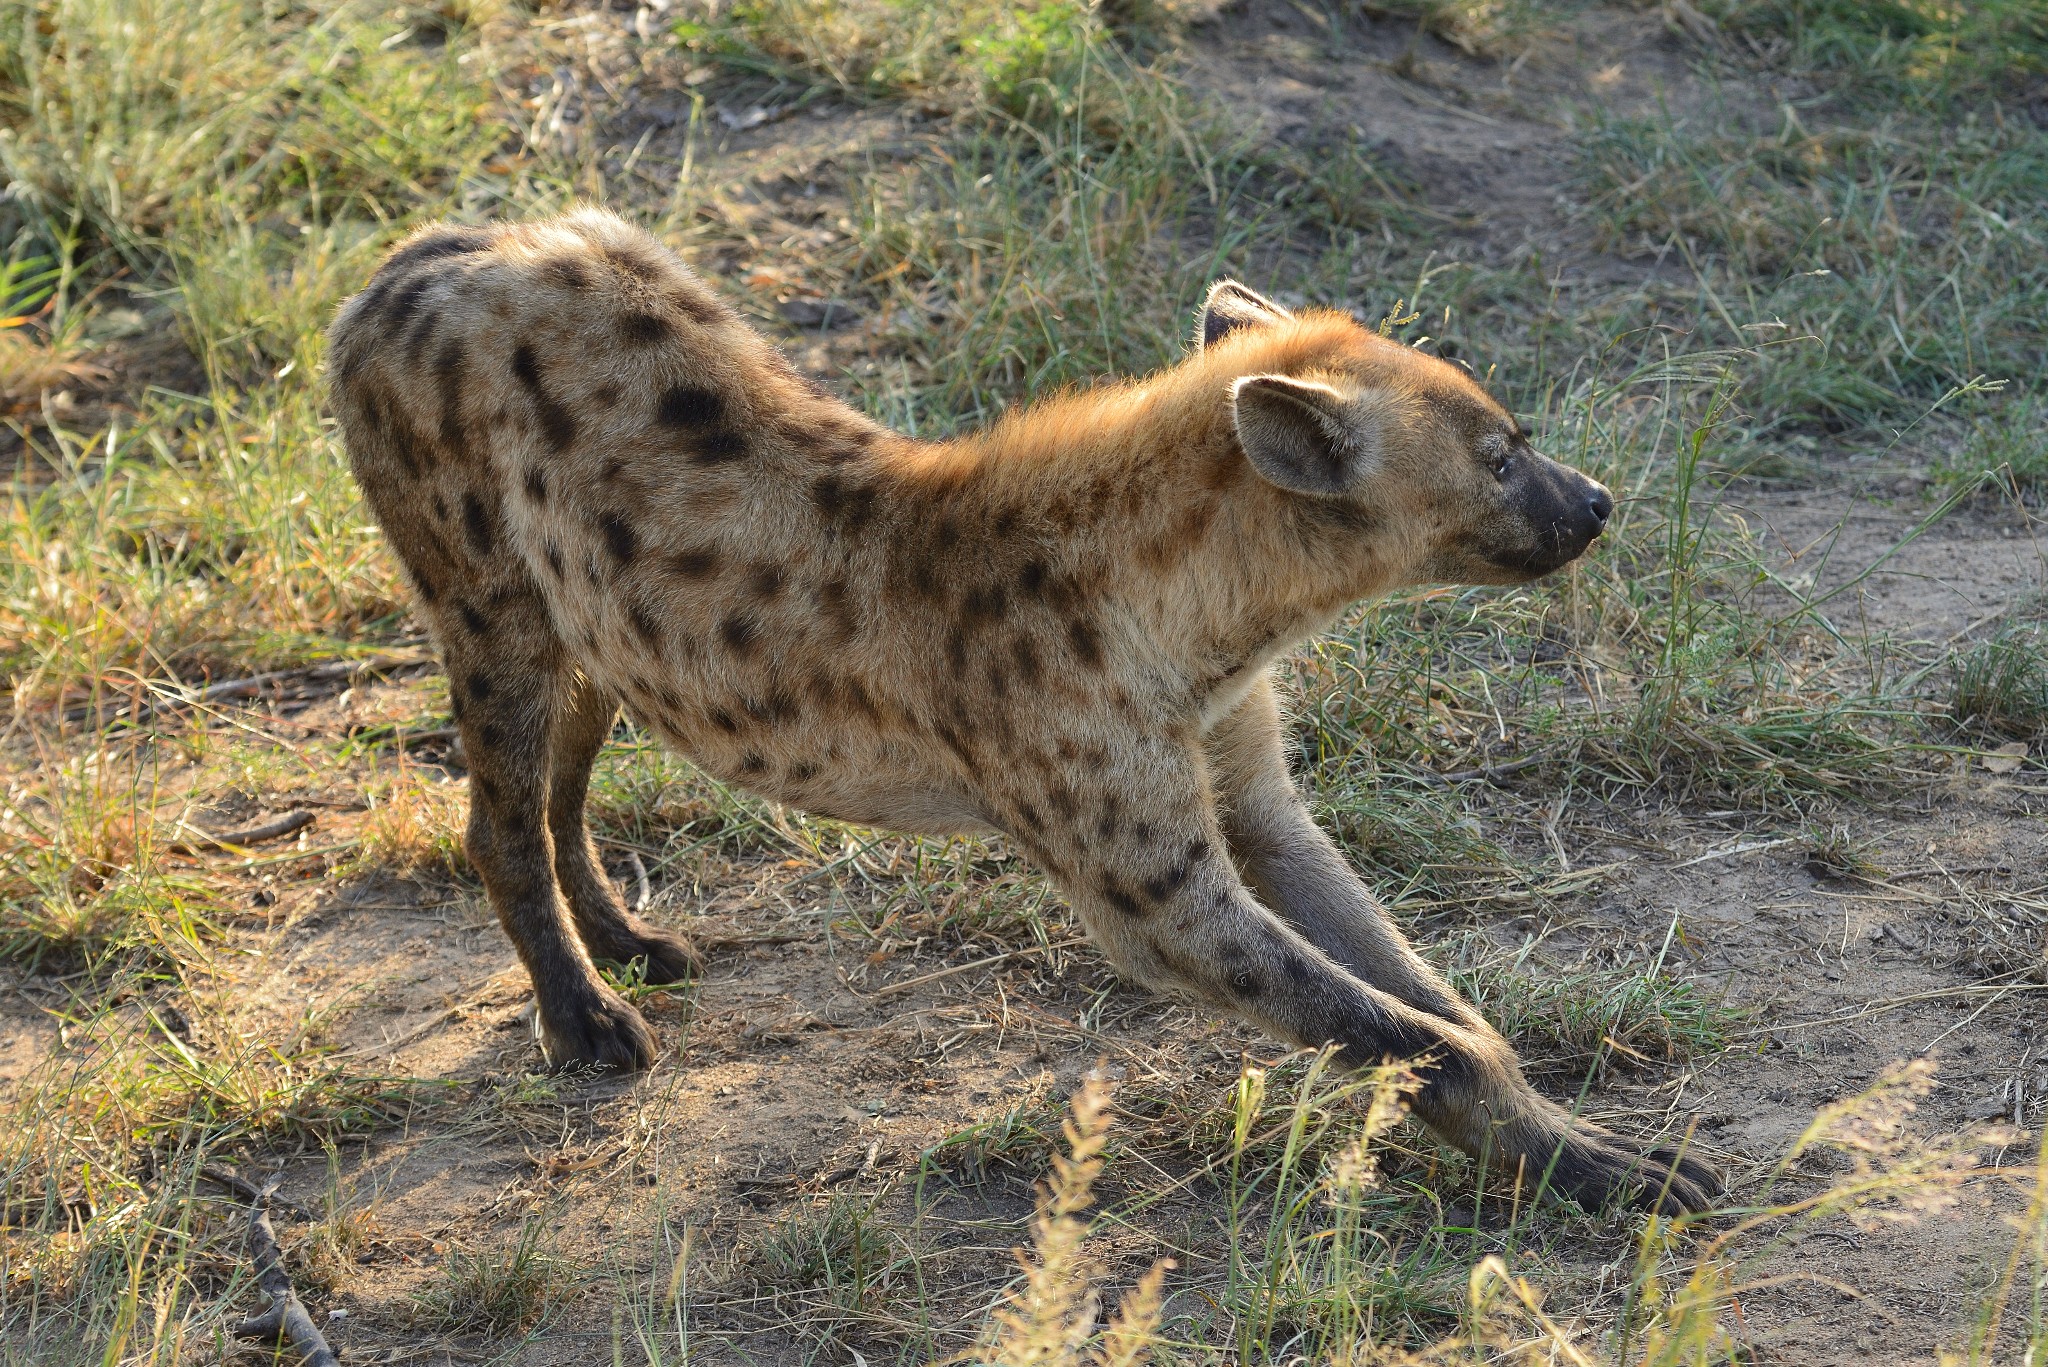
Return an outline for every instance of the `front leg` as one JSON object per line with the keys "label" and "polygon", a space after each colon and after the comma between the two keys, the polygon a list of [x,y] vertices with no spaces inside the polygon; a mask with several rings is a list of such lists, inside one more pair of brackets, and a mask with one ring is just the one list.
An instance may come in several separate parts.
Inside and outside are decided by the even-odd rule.
{"label": "front leg", "polygon": [[1673,1212],[1704,1207],[1713,1188],[1712,1175],[1689,1161],[1642,1153],[1580,1122],[1536,1093],[1523,1078],[1511,1048],[1466,1006],[1459,1015],[1435,1013],[1359,976],[1255,899],[1232,866],[1213,804],[1206,762],[1197,747],[1132,735],[1111,748],[1102,793],[1062,792],[1050,806],[1100,815],[1052,828],[1029,820],[1044,807],[1022,792],[994,805],[1067,894],[1094,939],[1120,971],[1158,990],[1195,998],[1248,1018],[1284,1040],[1309,1049],[1333,1042],[1359,1067],[1390,1059],[1415,1062],[1422,1081],[1413,1109],[1436,1134],[1533,1185],[1548,1172],[1550,1185],[1593,1207],[1615,1196]]}

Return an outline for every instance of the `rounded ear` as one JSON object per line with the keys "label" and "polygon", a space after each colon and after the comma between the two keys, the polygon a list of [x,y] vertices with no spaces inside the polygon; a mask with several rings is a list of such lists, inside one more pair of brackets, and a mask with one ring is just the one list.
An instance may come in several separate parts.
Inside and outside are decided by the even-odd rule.
{"label": "rounded ear", "polygon": [[1235,280],[1225,279],[1216,282],[1211,286],[1200,313],[1195,333],[1195,347],[1199,350],[1211,345],[1228,333],[1244,327],[1261,326],[1290,320],[1295,316],[1282,306],[1267,299]]}
{"label": "rounded ear", "polygon": [[1256,471],[1276,486],[1303,494],[1332,495],[1349,490],[1378,466],[1378,437],[1364,421],[1361,409],[1329,386],[1280,375],[1240,377],[1232,386],[1232,417],[1238,440]]}

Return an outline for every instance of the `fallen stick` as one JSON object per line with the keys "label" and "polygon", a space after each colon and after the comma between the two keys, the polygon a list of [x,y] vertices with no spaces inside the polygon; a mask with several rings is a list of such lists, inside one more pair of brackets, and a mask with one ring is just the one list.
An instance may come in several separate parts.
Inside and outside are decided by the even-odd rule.
{"label": "fallen stick", "polygon": [[[198,1175],[203,1179],[221,1186],[246,1201],[254,1202],[262,1198],[263,1192],[256,1184],[229,1169],[209,1163],[201,1168]],[[304,1208],[272,1193],[270,1204],[283,1208],[301,1221],[310,1221],[314,1217]]]}
{"label": "fallen stick", "polygon": [[189,854],[224,850],[235,852],[240,848],[296,832],[313,823],[315,814],[305,809],[298,809],[272,821],[240,830],[216,834],[196,830],[191,836],[171,842],[168,848],[173,852]]}
{"label": "fallen stick", "polygon": [[264,1313],[244,1319],[235,1332],[238,1337],[272,1342],[287,1341],[300,1352],[308,1367],[339,1367],[338,1359],[291,1286],[270,1221],[270,1201],[283,1177],[276,1175],[264,1182],[251,1206],[247,1246],[256,1267],[259,1288],[269,1295],[272,1304]]}
{"label": "fallen stick", "polygon": [[352,681],[360,675],[386,673],[401,669],[436,664],[432,656],[383,655],[365,658],[327,662],[319,665],[267,672],[215,683],[184,691],[157,685],[153,696],[138,703],[128,716],[129,702],[122,701],[72,707],[62,714],[67,721],[85,720],[99,710],[102,722],[120,721],[139,726],[161,714],[213,703],[252,699],[272,688],[290,684],[310,685]]}

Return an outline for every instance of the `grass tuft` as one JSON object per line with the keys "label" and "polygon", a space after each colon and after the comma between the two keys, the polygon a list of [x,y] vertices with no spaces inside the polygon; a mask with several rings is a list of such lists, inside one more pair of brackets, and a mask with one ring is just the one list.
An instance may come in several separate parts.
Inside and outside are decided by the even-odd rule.
{"label": "grass tuft", "polygon": [[534,1215],[523,1222],[517,1239],[506,1248],[490,1251],[451,1251],[445,1259],[441,1283],[420,1294],[416,1301],[416,1319],[421,1326],[439,1332],[501,1336],[532,1331],[560,1309],[575,1287],[577,1275],[572,1265],[545,1248],[546,1216]]}
{"label": "grass tuft", "polygon": [[2048,629],[2037,623],[2014,624],[1952,658],[1948,708],[1955,725],[1964,732],[2020,740],[2048,738]]}

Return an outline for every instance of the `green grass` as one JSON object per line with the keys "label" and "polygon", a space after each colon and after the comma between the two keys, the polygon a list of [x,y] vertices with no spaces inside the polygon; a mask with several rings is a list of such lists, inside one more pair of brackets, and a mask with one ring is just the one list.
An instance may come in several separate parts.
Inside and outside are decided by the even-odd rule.
{"label": "green grass", "polygon": [[2039,508],[2048,497],[2048,400],[2036,392],[2018,399],[2001,411],[1972,425],[1955,454],[1945,459],[1935,470],[1937,481],[1949,488],[1981,487],[1992,493],[2012,497],[2029,507]]}
{"label": "green grass", "polygon": [[2048,71],[2048,16],[2028,0],[1979,0],[1965,4],[1936,0],[1714,0],[1699,7],[1774,67],[1832,83],[1844,97],[1878,106],[1902,99],[1937,110],[1954,103],[2022,93]]}
{"label": "green grass", "polygon": [[577,1277],[572,1266],[545,1249],[546,1217],[537,1215],[524,1221],[516,1239],[507,1247],[494,1250],[452,1250],[443,1263],[441,1282],[418,1296],[417,1321],[423,1328],[444,1333],[502,1335],[525,1333],[541,1325],[572,1291]]}
{"label": "green grass", "polygon": [[1671,947],[1614,962],[1559,963],[1532,939],[1509,951],[1469,934],[1452,940],[1437,951],[1448,964],[1448,977],[1512,1042],[1538,1072],[1565,1076],[1571,1086],[1610,1067],[1683,1062],[1719,1054],[1740,1015],[1664,967]]}
{"label": "green grass", "polygon": [[1947,706],[1956,725],[1965,731],[1989,735],[1999,739],[2038,739],[2048,735],[2048,630],[2038,623],[2012,625],[1958,655],[1952,663],[1952,689]]}

